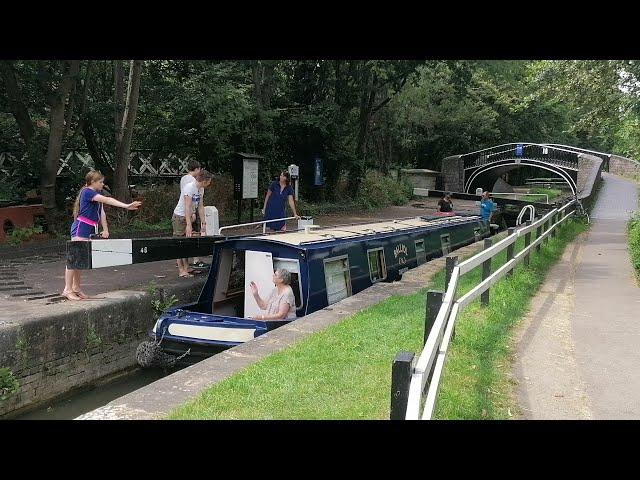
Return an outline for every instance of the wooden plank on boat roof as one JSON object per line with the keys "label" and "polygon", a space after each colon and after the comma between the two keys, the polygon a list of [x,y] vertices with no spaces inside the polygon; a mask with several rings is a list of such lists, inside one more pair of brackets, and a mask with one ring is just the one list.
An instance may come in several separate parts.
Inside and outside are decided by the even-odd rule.
{"label": "wooden plank on boat roof", "polygon": [[375,222],[365,224],[355,225],[328,227],[314,229],[307,233],[303,231],[299,231],[274,235],[266,235],[254,237],[254,239],[264,239],[271,240],[292,245],[300,245],[304,243],[330,241],[338,239],[369,235],[379,233],[388,233],[396,231],[410,230],[414,228],[440,224],[457,223],[466,220],[467,217],[453,216],[431,219],[423,219],[419,217],[399,220],[394,220]]}

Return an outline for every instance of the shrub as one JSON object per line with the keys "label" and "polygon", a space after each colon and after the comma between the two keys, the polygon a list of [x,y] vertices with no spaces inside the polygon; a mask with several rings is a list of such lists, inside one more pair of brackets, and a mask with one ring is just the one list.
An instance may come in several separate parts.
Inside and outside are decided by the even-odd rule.
{"label": "shrub", "polygon": [[404,180],[400,181],[376,171],[368,171],[363,180],[357,198],[349,194],[347,179],[341,179],[336,186],[336,202],[314,203],[301,199],[299,205],[300,212],[305,215],[315,216],[330,213],[336,213],[361,210],[370,210],[387,207],[391,205],[404,205],[411,199],[413,189],[409,183]]}
{"label": "shrub", "polygon": [[29,239],[34,235],[39,234],[43,232],[42,226],[32,226],[34,227],[16,228],[13,230],[8,238],[7,242],[8,244],[16,246]]}

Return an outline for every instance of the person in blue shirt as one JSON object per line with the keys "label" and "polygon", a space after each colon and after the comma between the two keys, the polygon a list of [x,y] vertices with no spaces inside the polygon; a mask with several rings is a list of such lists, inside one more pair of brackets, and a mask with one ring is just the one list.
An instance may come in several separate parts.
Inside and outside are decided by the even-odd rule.
{"label": "person in blue shirt", "polygon": [[490,193],[488,191],[484,191],[480,203],[480,215],[483,220],[490,221],[491,215],[497,208],[496,204],[492,201]]}
{"label": "person in blue shirt", "polygon": [[[284,218],[286,217],[285,211],[287,202],[288,202],[294,217],[300,218],[297,213],[293,196],[294,192],[290,184],[290,176],[288,171],[282,171],[279,176],[279,180],[273,181],[270,185],[266,194],[262,211],[265,220]],[[286,231],[286,222],[283,220],[279,221],[266,223],[266,226],[273,231]]]}

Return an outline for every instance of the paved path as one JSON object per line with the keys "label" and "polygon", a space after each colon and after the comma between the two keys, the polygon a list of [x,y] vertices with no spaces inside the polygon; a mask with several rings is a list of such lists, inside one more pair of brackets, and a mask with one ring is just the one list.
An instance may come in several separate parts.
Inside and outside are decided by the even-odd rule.
{"label": "paved path", "polygon": [[591,216],[592,228],[568,247],[561,261],[552,268],[542,288],[533,301],[531,310],[518,332],[518,349],[514,373],[520,384],[518,395],[524,418],[537,419],[640,419],[640,329],[640,289],[636,282],[627,247],[626,224],[632,212],[638,209],[638,187],[633,182],[605,173],[603,177],[604,182]]}

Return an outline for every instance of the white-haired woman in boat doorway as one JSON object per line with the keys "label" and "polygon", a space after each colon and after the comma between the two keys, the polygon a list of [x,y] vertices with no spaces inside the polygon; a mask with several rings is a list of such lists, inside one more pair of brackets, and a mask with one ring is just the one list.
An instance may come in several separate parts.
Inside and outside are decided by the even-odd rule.
{"label": "white-haired woman in boat doorway", "polygon": [[254,281],[250,282],[250,287],[255,300],[261,310],[265,310],[266,314],[260,314],[253,318],[260,320],[292,320],[296,318],[296,312],[295,297],[291,285],[291,273],[285,269],[276,269],[273,275],[273,280],[275,287],[266,300],[262,299],[258,292],[258,288]]}

